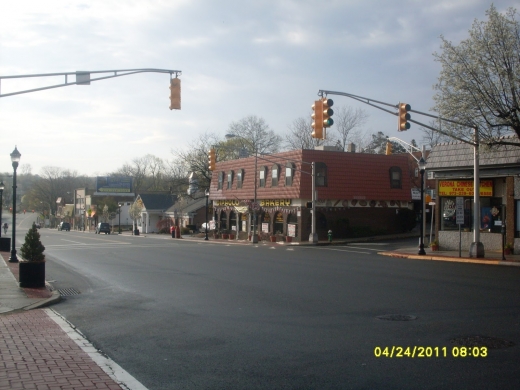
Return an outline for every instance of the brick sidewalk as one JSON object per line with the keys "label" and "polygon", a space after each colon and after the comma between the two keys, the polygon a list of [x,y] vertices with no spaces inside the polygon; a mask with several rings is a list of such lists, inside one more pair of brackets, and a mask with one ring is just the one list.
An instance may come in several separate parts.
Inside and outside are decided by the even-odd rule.
{"label": "brick sidewalk", "polygon": [[50,317],[45,309],[38,309],[24,312],[16,312],[0,316],[0,389],[73,389],[77,390],[108,389],[122,389],[70,336]]}

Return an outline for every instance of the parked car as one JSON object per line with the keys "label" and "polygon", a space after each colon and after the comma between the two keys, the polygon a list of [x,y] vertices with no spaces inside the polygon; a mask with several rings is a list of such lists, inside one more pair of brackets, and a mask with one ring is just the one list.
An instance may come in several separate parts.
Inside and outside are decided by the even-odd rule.
{"label": "parked car", "polygon": [[61,222],[58,227],[58,230],[61,231],[70,231],[70,223],[66,222]]}
{"label": "parked car", "polygon": [[110,227],[109,223],[99,223],[96,228],[95,233],[98,234],[104,233],[106,234],[110,234]]}

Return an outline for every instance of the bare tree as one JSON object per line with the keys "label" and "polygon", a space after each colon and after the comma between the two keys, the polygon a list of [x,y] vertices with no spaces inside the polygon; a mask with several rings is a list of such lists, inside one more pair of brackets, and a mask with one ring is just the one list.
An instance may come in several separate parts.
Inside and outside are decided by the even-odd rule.
{"label": "bare tree", "polygon": [[[175,192],[184,194],[188,186],[188,177],[191,172],[196,172],[199,182],[199,188],[208,188],[211,180],[211,172],[208,165],[208,153],[211,148],[219,146],[223,141],[215,134],[207,132],[199,136],[197,140],[189,144],[187,149],[179,150],[172,150],[173,159],[169,164],[169,177]],[[219,159],[221,159],[221,154],[218,153]]]}
{"label": "bare tree", "polygon": [[354,108],[342,106],[335,110],[334,111],[334,123],[333,128],[338,135],[339,141],[342,149],[345,150],[346,146],[349,141],[352,142],[356,131],[360,131],[360,127],[365,124],[368,118],[368,115],[366,111],[360,108],[352,109]]}
{"label": "bare tree", "polygon": [[302,117],[295,119],[289,127],[289,133],[285,135],[284,144],[289,149],[313,149],[317,146],[326,145],[333,145],[337,143],[337,140],[335,139],[333,134],[329,137],[330,131],[327,135],[327,139],[323,140],[314,138],[312,136],[312,126],[311,128],[312,120],[310,115],[308,119]]}
{"label": "bare tree", "polygon": [[[433,130],[429,128],[421,127],[423,134],[422,143],[430,147],[430,148],[440,143],[449,142],[454,140],[446,135],[438,131]],[[430,127],[442,129],[437,121],[430,121],[429,124]]]}
{"label": "bare tree", "polygon": [[282,143],[282,138],[271,130],[264,119],[253,116],[248,116],[236,122],[231,123],[229,127],[229,134],[233,135],[235,139],[232,141],[247,151],[251,156],[256,152],[260,154],[265,153],[275,153],[279,151]]}
{"label": "bare tree", "polygon": [[438,91],[434,97],[436,111],[442,117],[466,124],[468,126],[460,126],[450,123],[445,123],[443,132],[461,141],[472,142],[473,128],[478,127],[481,142],[491,144],[511,142],[497,140],[500,136],[513,132],[520,136],[520,25],[516,17],[516,10],[510,7],[505,14],[500,14],[492,4],[486,13],[488,21],[475,21],[469,31],[469,38],[455,45],[442,37],[442,53],[434,53],[435,60],[441,63],[442,68],[437,84],[433,87]]}

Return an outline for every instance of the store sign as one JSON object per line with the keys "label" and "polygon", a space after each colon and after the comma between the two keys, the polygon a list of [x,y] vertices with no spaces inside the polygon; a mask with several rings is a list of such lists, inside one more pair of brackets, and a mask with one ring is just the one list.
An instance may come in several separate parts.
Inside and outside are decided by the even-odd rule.
{"label": "store sign", "polygon": [[411,191],[412,200],[421,200],[421,192],[419,188],[412,188]]}
{"label": "store sign", "polygon": [[291,204],[291,199],[266,199],[264,200],[260,200],[260,206],[263,207],[269,207],[286,206],[290,206]]}
{"label": "store sign", "polygon": [[[459,181],[449,180],[440,180],[439,183],[439,187],[438,196],[474,196],[474,182],[470,180],[463,180]],[[479,190],[480,196],[493,196],[493,180],[480,180],[480,188]]]}

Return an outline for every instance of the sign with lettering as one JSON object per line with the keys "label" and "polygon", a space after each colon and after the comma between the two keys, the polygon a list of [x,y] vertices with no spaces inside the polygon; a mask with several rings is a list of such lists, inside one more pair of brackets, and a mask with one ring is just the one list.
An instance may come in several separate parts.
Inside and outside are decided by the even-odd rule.
{"label": "sign with lettering", "polygon": [[[439,187],[438,196],[474,196],[474,182],[471,180],[440,180],[439,183]],[[480,196],[493,196],[493,180],[480,180],[480,188],[479,190]]]}

